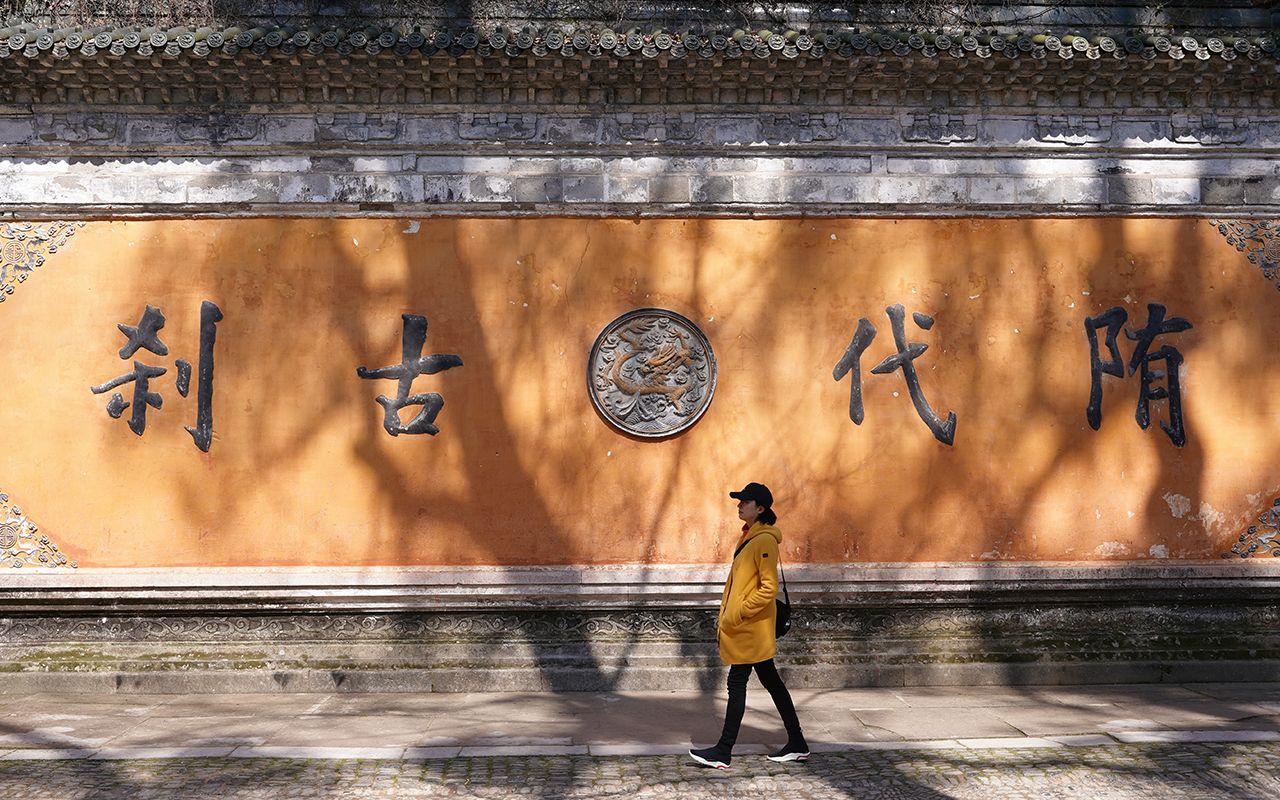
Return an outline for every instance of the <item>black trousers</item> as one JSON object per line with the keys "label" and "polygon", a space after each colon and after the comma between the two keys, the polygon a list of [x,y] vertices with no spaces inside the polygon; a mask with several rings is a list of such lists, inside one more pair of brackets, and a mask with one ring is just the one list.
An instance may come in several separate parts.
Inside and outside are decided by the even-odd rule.
{"label": "black trousers", "polygon": [[728,676],[728,702],[723,731],[717,747],[726,752],[731,752],[737,738],[746,705],[746,690],[749,677],[753,668],[761,683],[769,692],[787,731],[789,743],[800,743],[804,740],[797,714],[791,697],[772,659],[754,664],[743,664],[731,665]]}

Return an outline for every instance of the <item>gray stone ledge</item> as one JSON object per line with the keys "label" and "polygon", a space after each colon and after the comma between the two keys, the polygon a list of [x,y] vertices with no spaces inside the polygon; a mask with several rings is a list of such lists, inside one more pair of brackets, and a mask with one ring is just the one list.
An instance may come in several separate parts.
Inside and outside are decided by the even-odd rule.
{"label": "gray stone ledge", "polygon": [[[165,672],[7,672],[0,684],[0,696],[39,693],[87,694],[375,693],[504,691],[509,692],[581,691],[702,691],[722,685],[725,667],[713,662],[682,668],[630,668],[616,672],[578,668],[509,668],[354,670],[200,670]],[[845,666],[780,664],[780,670],[790,688],[962,686],[1010,686],[1211,682],[1272,682],[1280,680],[1280,662],[1254,661],[1003,664],[889,664],[874,666]]]}
{"label": "gray stone ledge", "polygon": [[[534,161],[533,170],[564,159],[743,159],[850,159],[850,164],[878,153],[897,159],[1012,159],[1016,161],[1077,161],[1105,159],[1204,161],[1271,158],[1280,146],[1279,137],[1233,145],[1182,144],[1164,141],[1084,145],[1076,148],[999,139],[984,143],[951,144],[893,140],[868,142],[854,140],[825,143],[821,145],[756,142],[720,144],[693,144],[686,142],[568,142],[561,144],[509,142],[498,139],[472,142],[451,140],[424,143],[404,138],[374,143],[294,143],[247,145],[168,143],[142,147],[106,142],[87,144],[58,140],[35,143],[0,141],[0,158],[72,160],[81,163],[110,160],[184,160],[217,162],[223,159],[305,158],[309,157],[354,159],[368,157],[407,158],[405,170],[412,170],[412,157],[417,154],[429,159],[465,159],[508,158],[517,161]],[[819,171],[844,171],[844,165],[821,167]],[[447,170],[420,169],[446,175]],[[865,165],[849,171],[868,171]],[[894,173],[903,165],[895,163]]]}
{"label": "gray stone ledge", "polygon": [[694,176],[737,175],[752,177],[809,176],[824,179],[873,175],[889,178],[927,177],[942,180],[959,177],[1060,178],[1114,177],[1229,178],[1274,177],[1280,174],[1275,150],[1169,152],[1148,150],[1121,153],[1100,149],[1062,153],[1028,153],[1020,149],[988,148],[975,151],[886,147],[858,150],[859,156],[830,150],[814,153],[754,150],[722,151],[706,154],[678,152],[651,153],[590,151],[590,157],[567,150],[557,154],[511,150],[424,155],[365,150],[339,152],[271,153],[222,153],[216,156],[193,153],[68,155],[65,149],[30,156],[0,149],[0,174],[10,177],[68,177],[173,176],[247,180],[270,175],[323,174],[351,176],[412,175],[453,178],[485,176],[579,176],[604,174],[615,177],[650,178],[679,174]]}
{"label": "gray stone ledge", "polygon": [[[82,568],[75,571],[53,568],[8,571],[7,585],[36,587],[81,586],[109,588],[214,585],[265,586],[357,585],[361,586],[434,585],[438,586],[527,584],[600,585],[720,581],[726,564],[715,563],[683,565],[628,564],[593,566],[578,565],[523,567],[486,566],[398,567],[216,567]],[[1270,578],[1280,579],[1280,560],[1146,560],[1138,561],[1074,561],[876,562],[795,564],[797,581],[824,581],[845,580],[856,583],[900,582],[937,583],[1014,580],[1033,581],[1199,578],[1218,580]]]}
{"label": "gray stone ledge", "polygon": [[683,218],[740,218],[779,219],[831,217],[900,218],[1089,218],[1105,216],[1174,218],[1251,218],[1276,216],[1280,209],[1280,198],[1273,204],[1242,203],[1219,199],[1199,204],[1174,205],[1095,203],[1013,203],[1001,205],[883,203],[851,202],[846,204],[760,203],[737,204],[701,202],[695,197],[692,203],[499,203],[469,202],[409,204],[395,202],[278,204],[233,203],[214,205],[163,205],[78,203],[66,205],[0,203],[0,220],[31,221],[281,218],[424,218],[439,217],[514,218],[559,216],[563,217],[640,219]]}
{"label": "gray stone ledge", "polygon": [[[592,158],[625,170],[628,159],[636,161],[638,171],[653,159],[707,164],[714,169],[725,169],[720,163],[768,162],[796,159],[798,167],[809,163],[813,171],[867,172],[866,159],[877,154],[895,159],[894,168],[875,170],[892,174],[914,166],[900,161],[920,160],[917,169],[947,175],[946,160],[954,159],[963,164],[1001,163],[1068,163],[1115,159],[1128,168],[1130,162],[1209,163],[1256,160],[1269,161],[1280,147],[1280,138],[1238,145],[1211,146],[1156,142],[1064,148],[1056,145],[1037,147],[1015,141],[995,141],[977,146],[897,141],[872,143],[834,142],[822,146],[774,144],[691,145],[687,143],[568,143],[556,145],[496,141],[422,143],[404,140],[375,143],[339,143],[233,146],[210,144],[169,144],[144,148],[104,143],[89,145],[58,141],[34,144],[0,142],[0,160],[49,160],[83,166],[130,161],[148,163],[175,161],[206,164],[215,171],[233,171],[235,162],[261,163],[268,170],[271,159],[339,159],[352,173],[355,158],[404,158],[403,171],[413,171],[416,156],[425,159],[418,171],[437,174],[494,172],[483,167],[486,159],[507,159],[516,170],[559,171],[559,164]],[[456,170],[443,169],[449,162],[458,165]]]}
{"label": "gray stone ledge", "polygon": [[1143,214],[1231,214],[1254,208],[1271,214],[1280,203],[1280,163],[1268,151],[1204,154],[1131,153],[1122,157],[1102,151],[1030,155],[1017,151],[913,151],[810,155],[775,152],[662,155],[611,154],[575,155],[363,153],[190,156],[19,157],[0,153],[0,214],[74,217],[232,214],[323,215],[357,213],[518,215],[532,213],[601,216],[746,216],[976,214],[984,215]]}
{"label": "gray stone ledge", "polygon": [[[228,607],[389,610],[474,608],[705,607],[718,602],[725,567],[721,565],[504,568],[220,568],[31,570],[13,571],[0,592],[0,608],[11,612],[95,610],[108,600],[113,610]],[[1213,592],[1218,590],[1280,592],[1280,564],[1268,561],[1219,562],[1142,562],[914,564],[796,564],[788,569],[789,590],[806,603],[835,605],[883,597],[912,602],[949,602],[954,596],[1047,593],[1081,595],[1157,591]]]}

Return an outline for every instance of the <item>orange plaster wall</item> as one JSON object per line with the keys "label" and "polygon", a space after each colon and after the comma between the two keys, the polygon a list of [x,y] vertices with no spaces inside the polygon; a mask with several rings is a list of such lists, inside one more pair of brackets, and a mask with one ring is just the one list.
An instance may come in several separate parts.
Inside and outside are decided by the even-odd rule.
{"label": "orange plaster wall", "polygon": [[[281,220],[91,222],[0,306],[5,400],[0,405],[0,486],[82,566],[692,563],[724,560],[737,531],[730,489],[755,479],[773,486],[790,559],[819,562],[1216,558],[1280,492],[1280,294],[1204,220],[463,220]],[[662,442],[632,440],[610,429],[593,411],[585,386],[586,355],[601,327],[626,310],[649,305],[670,308],[699,323],[715,347],[720,379],[711,409],[689,432]],[[1133,421],[1139,378],[1106,378],[1102,430],[1085,425],[1090,368],[1082,318],[1116,304],[1129,310],[1131,328],[1145,323],[1147,302],[1160,302],[1196,327],[1163,340],[1181,349],[1188,445],[1177,450],[1155,424],[1144,433]],[[404,312],[429,316],[428,352],[460,354],[466,366],[417,380],[413,390],[442,392],[439,436],[387,436],[375,398],[395,384],[357,379],[354,368],[397,363]],[[163,308],[170,357],[138,356],[171,371],[152,385],[165,399],[140,439],[88,387],[127,371],[116,323],[136,324],[146,302]],[[870,368],[893,351],[885,307],[895,302],[937,317],[928,333],[907,322],[909,339],[930,344],[917,363],[929,403],[960,418],[954,448],[937,443],[915,413],[900,374],[870,375]],[[212,451],[199,453],[182,426],[194,423],[196,402],[173,389],[175,356],[196,363],[200,301],[219,303]],[[862,363],[867,421],[856,427],[848,418],[849,382],[830,376],[862,315],[880,331]]]}

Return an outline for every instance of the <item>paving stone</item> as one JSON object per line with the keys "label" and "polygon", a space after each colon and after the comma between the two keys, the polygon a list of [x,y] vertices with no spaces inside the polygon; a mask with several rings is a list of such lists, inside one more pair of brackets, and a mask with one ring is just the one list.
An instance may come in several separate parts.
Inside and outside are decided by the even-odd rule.
{"label": "paving stone", "polygon": [[375,715],[363,716],[347,715],[327,716],[299,717],[271,733],[270,741],[272,745],[319,747],[386,747],[415,745],[428,736],[432,721],[430,717],[408,716],[394,717]]}
{"label": "paving stone", "polygon": [[833,690],[829,689],[792,689],[791,694],[798,709],[836,708],[850,710],[866,710],[907,708],[908,704],[902,698],[899,692],[890,690],[854,688]]}
{"label": "paving stone", "polygon": [[624,744],[593,744],[588,747],[590,755],[603,757],[612,756],[644,756],[681,755],[689,750],[689,746],[679,745],[661,745],[645,743]]}
{"label": "paving stone", "polygon": [[[266,744],[269,738],[286,727],[291,730],[303,723],[280,716],[268,715],[254,716],[243,709],[238,709],[234,712],[215,716],[151,716],[125,732],[109,740],[110,747],[128,747],[133,746],[160,747],[178,744],[190,746],[233,746]],[[295,744],[295,741],[279,741],[280,744]]]}
{"label": "paving stone", "polygon": [[24,715],[5,715],[0,735],[0,746],[30,748],[96,748],[127,732],[141,723],[145,717],[124,715],[22,714]]}
{"label": "paving stone", "polygon": [[410,747],[405,750],[403,758],[407,760],[444,759],[457,757],[460,753],[462,747],[436,746],[428,747]]}
{"label": "paving stone", "polygon": [[1170,742],[1232,742],[1255,741],[1280,741],[1280,732],[1256,730],[1177,730],[1175,731],[1148,731],[1118,732],[1112,735],[1119,741],[1129,743]]}
{"label": "paving stone", "polygon": [[216,758],[229,756],[235,748],[231,746],[217,747],[121,747],[101,748],[88,757],[95,760],[138,760],[188,758]]}
{"label": "paving stone", "polygon": [[370,715],[423,717],[448,712],[457,708],[442,699],[440,695],[399,693],[353,693],[323,696],[309,705],[302,715],[344,716],[349,715],[366,716]]}
{"label": "paving stone", "polygon": [[399,759],[405,754],[406,748],[402,747],[325,747],[253,746],[236,748],[230,755],[235,758],[308,759],[332,760],[337,759]]}
{"label": "paving stone", "polygon": [[65,713],[95,712],[107,707],[115,707],[129,709],[154,709],[174,700],[176,696],[127,693],[67,693],[40,692],[30,694],[9,696],[10,700],[0,714],[16,710],[20,705],[29,710],[48,709],[56,708]]}
{"label": "paving stone", "polygon": [[1186,685],[1115,684],[1107,685],[1057,687],[1047,687],[1042,690],[1041,699],[1071,705],[1104,704],[1133,704],[1144,703],[1155,704],[1185,700],[1200,700],[1204,697]]}
{"label": "paving stone", "polygon": [[811,732],[809,739],[817,739],[819,733],[825,738],[835,741],[900,741],[906,738],[902,733],[882,727],[865,725],[852,710],[833,710],[825,709],[815,710],[802,709],[801,714],[802,724],[807,732]]}
{"label": "paving stone", "polygon": [[1104,731],[1110,734],[1119,732],[1155,730],[1167,729],[1164,725],[1149,719],[1138,718],[1132,719],[1113,719],[1106,722],[1102,726]]}
{"label": "paving stone", "polygon": [[959,745],[969,749],[1017,749],[1062,747],[1062,743],[1048,739],[1035,737],[1029,737],[1007,738],[994,738],[958,739]]}
{"label": "paving stone", "polygon": [[996,687],[918,687],[892,690],[892,695],[900,699],[904,705],[914,708],[952,707],[1023,706],[1029,703],[1041,703],[1040,694],[1037,690]]}
{"label": "paving stone", "polygon": [[1022,732],[985,709],[957,708],[930,708],[923,709],[855,711],[859,720],[869,727],[883,728],[906,738],[983,738],[1005,736],[1021,736]]}
{"label": "paving stone", "polygon": [[1077,706],[1035,703],[1017,707],[1002,707],[987,709],[995,716],[1029,736],[1042,736],[1050,734],[1077,734],[1102,733],[1111,730],[1164,728],[1160,722],[1145,716],[1146,708],[1136,709],[1128,706],[1106,705],[1093,705]]}
{"label": "paving stone", "polygon": [[1243,700],[1257,702],[1261,705],[1265,702],[1280,702],[1280,682],[1267,682],[1265,683],[1214,683],[1188,684],[1184,685],[1185,689],[1199,696],[1228,700]]}
{"label": "paving stone", "polygon": [[[334,696],[323,694],[290,694],[277,695],[261,694],[222,694],[170,696],[163,701],[150,707],[152,716],[171,717],[183,716],[206,717],[216,714],[238,715],[248,713],[254,716],[292,714],[306,715],[319,712]],[[349,695],[369,703],[379,713],[388,713],[388,709],[379,701],[386,695]],[[412,698],[418,695],[398,695]]]}
{"label": "paving stone", "polygon": [[87,758],[93,754],[96,750],[83,748],[30,748],[15,750],[0,758],[7,761],[18,760],[53,760],[82,759]]}
{"label": "paving stone", "polygon": [[1193,700],[1188,701],[1177,700],[1161,704],[1125,704],[1125,711],[1135,712],[1137,716],[1147,717],[1169,727],[1186,729],[1219,727],[1225,724],[1248,720],[1256,723],[1258,727],[1275,727],[1275,721],[1270,718],[1271,712],[1259,705],[1242,701]]}
{"label": "paving stone", "polygon": [[1098,734],[1087,734],[1083,735],[1058,735],[1045,737],[1051,740],[1070,747],[1106,746],[1115,744],[1118,741],[1109,736]]}
{"label": "paving stone", "polygon": [[587,745],[495,745],[467,746],[461,747],[460,757],[529,756],[557,756],[586,755],[588,751]]}
{"label": "paving stone", "polygon": [[832,753],[848,751],[905,750],[944,750],[961,748],[959,741],[951,739],[937,740],[858,742],[820,742],[811,744],[811,752],[823,752]]}

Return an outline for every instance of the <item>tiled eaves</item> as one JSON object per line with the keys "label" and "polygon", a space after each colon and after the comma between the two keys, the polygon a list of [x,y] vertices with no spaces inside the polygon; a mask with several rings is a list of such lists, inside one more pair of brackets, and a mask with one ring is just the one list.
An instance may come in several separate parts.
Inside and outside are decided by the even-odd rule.
{"label": "tiled eaves", "polygon": [[656,60],[737,59],[834,61],[855,59],[949,61],[1002,60],[1032,62],[1048,69],[1071,59],[1186,62],[1277,61],[1276,34],[1211,36],[1139,34],[1094,30],[1006,34],[881,29],[668,31],[549,25],[486,29],[424,26],[379,28],[295,27],[52,28],[20,23],[0,28],[0,59],[46,62],[112,58],[229,60],[270,56],[441,57],[532,57],[551,59],[647,59]]}

